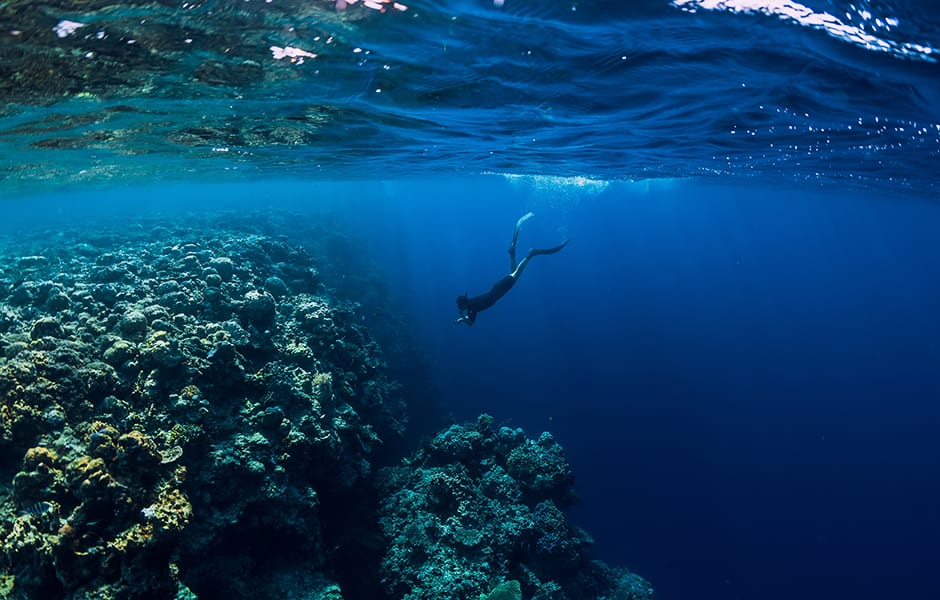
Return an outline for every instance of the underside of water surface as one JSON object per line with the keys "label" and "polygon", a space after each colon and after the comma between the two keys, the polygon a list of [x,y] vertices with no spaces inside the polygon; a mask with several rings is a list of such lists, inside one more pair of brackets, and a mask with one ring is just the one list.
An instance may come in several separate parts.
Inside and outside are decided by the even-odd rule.
{"label": "underside of water surface", "polygon": [[932,195],[940,137],[936,20],[914,2],[883,6],[744,2],[647,1],[635,3],[574,2],[540,3],[328,1],[60,2],[8,1],[0,4],[0,145],[3,156],[0,172],[6,190],[33,189],[84,181],[293,176],[366,179],[498,172],[621,180],[694,177],[878,187],[922,195]]}

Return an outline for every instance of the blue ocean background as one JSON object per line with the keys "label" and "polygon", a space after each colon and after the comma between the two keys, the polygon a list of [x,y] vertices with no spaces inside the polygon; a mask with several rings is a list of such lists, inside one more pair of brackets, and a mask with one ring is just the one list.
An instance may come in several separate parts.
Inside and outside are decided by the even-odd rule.
{"label": "blue ocean background", "polygon": [[[596,537],[598,555],[648,576],[661,598],[933,598],[940,590],[930,574],[938,563],[938,470],[940,295],[940,247],[937,205],[821,190],[787,191],[681,183],[621,184],[594,191],[561,185],[509,184],[498,180],[476,185],[471,193],[451,185],[394,185],[385,193],[392,199],[368,235],[412,318],[448,410],[463,420],[484,409],[501,421],[534,431],[551,430],[567,449],[583,499],[575,519]],[[537,213],[520,235],[521,247],[553,245],[567,237],[573,241],[561,254],[534,259],[518,285],[470,330],[451,325],[454,293],[483,291],[508,269],[505,250],[514,220],[528,209]]]}
{"label": "blue ocean background", "polygon": [[[683,181],[611,183],[491,176],[455,181],[317,182],[290,180],[231,185],[197,184],[116,189],[11,203],[6,233],[27,223],[53,226],[94,225],[158,213],[175,219],[203,211],[294,210],[298,227],[329,217],[349,232],[349,265],[369,265],[363,275],[383,280],[387,294],[362,298],[362,320],[375,328],[392,321],[420,348],[413,368],[432,414],[413,423],[418,433],[446,419],[468,420],[485,411],[502,424],[552,432],[568,452],[581,498],[573,519],[595,537],[595,556],[631,568],[651,581],[660,599],[709,598],[937,598],[939,464],[940,284],[940,213],[935,203],[824,189],[781,190]],[[507,249],[515,219],[533,210],[520,235],[520,250],[572,240],[560,254],[535,258],[512,291],[469,328],[454,325],[456,294],[482,292],[508,271]]]}
{"label": "blue ocean background", "polygon": [[[349,273],[333,283],[360,302],[362,322],[416,352],[395,358],[412,406],[412,444],[442,424],[475,419],[482,411],[533,436],[546,429],[566,448],[582,499],[570,514],[595,540],[595,556],[648,578],[660,600],[940,599],[940,284],[940,21],[935,3],[924,0],[545,2],[448,0],[376,7],[285,1],[153,3],[144,19],[135,4],[55,2],[0,4],[0,234],[14,238],[81,225],[122,228],[154,215],[184,220],[197,213],[291,212],[297,228],[270,232],[304,245],[304,223],[328,221],[349,235],[337,267]],[[572,240],[560,254],[535,257],[516,286],[470,328],[454,325],[456,296],[482,293],[509,271],[508,248],[516,219],[534,211],[520,234],[519,252]]]}

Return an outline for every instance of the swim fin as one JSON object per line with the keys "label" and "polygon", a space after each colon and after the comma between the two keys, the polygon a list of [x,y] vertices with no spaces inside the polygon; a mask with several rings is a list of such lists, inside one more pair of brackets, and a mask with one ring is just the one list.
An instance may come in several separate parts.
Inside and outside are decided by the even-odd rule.
{"label": "swim fin", "polygon": [[558,246],[552,248],[546,249],[535,249],[537,248],[530,249],[528,254],[529,256],[546,255],[557,253],[561,250],[568,244],[570,240],[567,240]]}
{"label": "swim fin", "polygon": [[525,222],[529,219],[534,216],[534,213],[530,211],[518,219],[515,228],[517,232]]}

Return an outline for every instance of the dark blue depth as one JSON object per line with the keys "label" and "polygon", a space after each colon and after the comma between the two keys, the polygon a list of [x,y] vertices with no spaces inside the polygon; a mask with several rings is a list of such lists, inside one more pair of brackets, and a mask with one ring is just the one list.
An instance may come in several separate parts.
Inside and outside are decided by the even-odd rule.
{"label": "dark blue depth", "polygon": [[[461,420],[483,411],[533,432],[549,428],[568,450],[583,498],[576,519],[596,537],[598,554],[650,578],[661,599],[936,598],[940,587],[930,573],[940,557],[939,407],[940,273],[940,210],[933,204],[840,196],[836,193],[658,184],[614,186],[599,197],[558,190],[527,194],[492,181],[470,189],[452,185],[394,185],[371,234],[377,255],[385,257],[400,300],[409,307],[430,360],[443,405]],[[551,244],[570,235],[572,244],[557,256],[536,257],[514,289],[470,329],[453,326],[455,295],[483,291],[508,269],[506,253],[513,223],[526,209],[537,212],[520,236],[520,248]]]}

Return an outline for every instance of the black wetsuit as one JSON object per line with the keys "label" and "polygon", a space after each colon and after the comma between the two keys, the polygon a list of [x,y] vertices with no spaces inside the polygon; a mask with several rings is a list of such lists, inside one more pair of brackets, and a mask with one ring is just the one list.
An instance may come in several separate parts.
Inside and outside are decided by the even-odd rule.
{"label": "black wetsuit", "polygon": [[461,316],[453,322],[473,325],[479,312],[491,307],[509,291],[514,285],[531,258],[538,255],[553,254],[561,250],[568,244],[568,240],[553,248],[545,249],[531,248],[522,262],[516,263],[516,249],[520,226],[534,214],[529,212],[517,221],[511,244],[508,250],[510,257],[510,274],[497,281],[488,292],[471,298],[464,294],[456,299],[457,309]]}
{"label": "black wetsuit", "polygon": [[478,312],[482,311],[492,306],[514,286],[516,280],[513,276],[508,275],[495,283],[489,291],[483,294],[467,299],[466,304],[466,317],[469,324],[473,324],[476,318]]}

